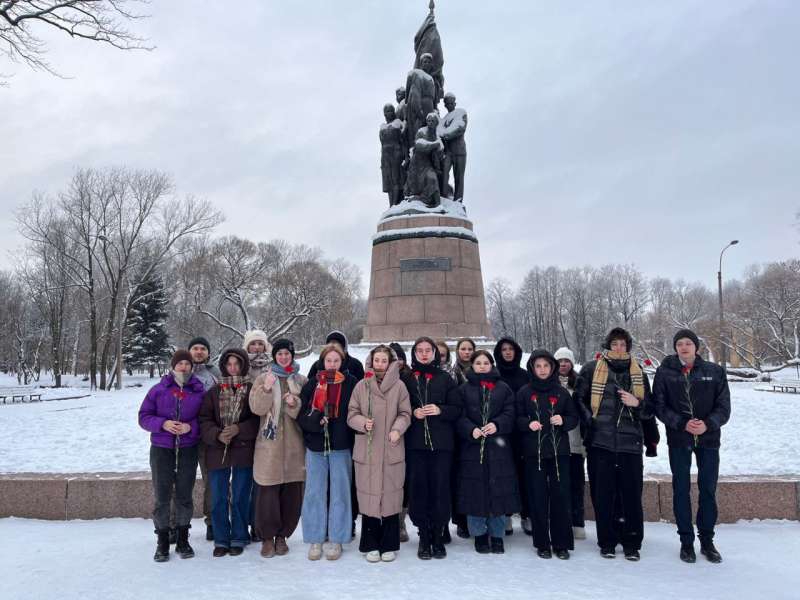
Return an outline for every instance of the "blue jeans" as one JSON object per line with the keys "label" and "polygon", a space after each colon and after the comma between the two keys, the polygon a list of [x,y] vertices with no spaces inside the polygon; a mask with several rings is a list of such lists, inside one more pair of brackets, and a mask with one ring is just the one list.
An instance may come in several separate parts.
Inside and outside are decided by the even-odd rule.
{"label": "blue jeans", "polygon": [[467,515],[467,521],[468,529],[471,536],[476,537],[489,533],[490,537],[495,538],[502,538],[505,534],[505,530],[506,516],[491,516],[487,517]]}
{"label": "blue jeans", "polygon": [[692,544],[695,538],[694,528],[692,523],[691,488],[690,471],[693,453],[694,453],[698,470],[697,485],[699,493],[699,498],[696,522],[698,533],[701,541],[713,539],[718,513],[716,499],[716,492],[719,470],[719,450],[699,447],[669,447],[670,468],[672,472],[673,508],[679,536],[682,544]]}
{"label": "blue jeans", "polygon": [[[351,487],[352,458],[350,450],[333,450],[326,456],[321,452],[307,450],[305,459],[306,469],[306,482],[301,512],[303,537],[305,543],[324,543],[327,529],[328,540],[333,543],[349,543],[352,538]],[[330,497],[328,505],[327,492],[330,475]]]}
{"label": "blue jeans", "polygon": [[208,471],[208,480],[211,487],[211,500],[212,504],[211,517],[215,547],[243,547],[249,543],[248,523],[250,514],[251,492],[253,482],[252,467],[226,467],[218,469]]}

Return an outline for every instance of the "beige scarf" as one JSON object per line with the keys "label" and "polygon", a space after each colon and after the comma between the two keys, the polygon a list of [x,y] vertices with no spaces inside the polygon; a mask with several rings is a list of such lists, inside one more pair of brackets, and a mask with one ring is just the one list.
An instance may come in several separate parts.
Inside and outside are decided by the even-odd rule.
{"label": "beige scarf", "polygon": [[630,366],[629,370],[632,384],[632,392],[635,397],[641,401],[644,399],[644,387],[643,374],[641,368],[637,362],[631,358],[630,354],[626,352],[620,352],[604,351],[597,361],[593,376],[591,388],[591,408],[593,417],[596,417],[598,413],[609,374],[608,360],[625,360],[630,359]]}

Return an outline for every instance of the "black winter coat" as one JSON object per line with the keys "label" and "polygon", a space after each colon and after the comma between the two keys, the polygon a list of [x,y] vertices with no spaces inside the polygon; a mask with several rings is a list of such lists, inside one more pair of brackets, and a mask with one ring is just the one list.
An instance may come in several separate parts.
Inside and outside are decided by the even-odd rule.
{"label": "black winter coat", "polygon": [[[319,423],[324,415],[318,410],[312,409],[314,392],[317,385],[317,379],[309,379],[301,392],[302,407],[296,420],[303,432],[304,441],[307,448],[312,451],[319,452],[324,452],[324,427]],[[345,373],[345,379],[342,383],[338,417],[329,421],[328,430],[331,450],[352,450],[354,445],[355,433],[347,424],[349,402],[353,391],[358,381],[351,375]]]}
{"label": "black winter coat", "polygon": [[[457,396],[457,385],[452,377],[437,366],[430,365],[421,365],[415,363],[412,367],[413,387],[416,387],[416,394],[411,394],[412,411],[426,404],[435,404],[439,406],[441,414],[434,416],[430,416],[423,420],[412,415],[411,425],[405,435],[406,448],[414,450],[431,450],[430,446],[425,444],[425,421],[427,421],[434,451],[453,451],[455,447],[454,438],[454,422],[461,416],[461,408]],[[426,375],[430,375],[432,379],[428,379]]]}
{"label": "black winter coat", "polygon": [[[510,387],[501,380],[498,372],[494,368],[491,373],[478,375],[470,370],[467,374],[467,382],[457,388],[456,398],[463,408],[463,412],[455,424],[460,443],[457,471],[458,475],[457,484],[456,508],[459,513],[476,516],[496,516],[514,513],[520,511],[520,499],[514,458],[510,444],[515,422],[514,395]],[[472,434],[475,428],[480,428],[484,425],[482,413],[484,391],[480,384],[482,380],[494,384],[495,388],[488,393],[490,398],[487,423],[494,423],[497,428],[497,433],[487,438],[475,439]],[[485,439],[483,457],[481,463],[481,439]]]}
{"label": "black winter coat", "polygon": [[[520,389],[516,395],[516,427],[520,437],[522,454],[526,457],[537,457],[541,448],[541,458],[553,458],[556,453],[560,456],[570,456],[570,449],[568,432],[578,426],[580,420],[579,413],[570,394],[559,382],[557,369],[546,381],[532,381]],[[549,419],[554,415],[561,415],[564,423],[560,426],[552,426]],[[536,433],[530,429],[530,423],[537,420],[542,424],[543,428]],[[556,399],[555,407],[552,403],[552,397]]]}
{"label": "black winter coat", "polygon": [[653,390],[653,401],[656,415],[666,425],[668,446],[673,447],[690,447],[695,445],[692,434],[685,431],[686,425],[692,416],[701,420],[707,425],[707,431],[698,437],[697,446],[707,448],[719,448],[721,443],[721,427],[729,421],[731,409],[730,393],[726,375],[722,368],[697,356],[694,364],[688,376],[690,403],[686,392],[686,379],[682,372],[682,364],[677,355],[670,355],[662,362],[655,374]]}
{"label": "black winter coat", "polygon": [[[359,381],[363,379],[365,374],[363,366],[359,360],[347,354],[340,371],[345,374],[349,374]],[[308,376],[309,381],[316,380],[316,376],[319,369],[320,368],[319,361],[315,361],[309,371]]]}
{"label": "black winter coat", "polygon": [[[521,388],[529,382],[529,374],[520,366],[523,354],[522,349],[516,341],[511,338],[506,337],[500,339],[495,346],[493,353],[497,369],[501,378],[515,393]],[[514,347],[515,351],[514,359],[509,362],[504,360],[500,348],[505,343],[509,343]]]}
{"label": "black winter coat", "polygon": [[[641,454],[644,443],[644,435],[642,420],[653,419],[651,392],[648,376],[643,372],[645,396],[637,408],[624,407],[617,391],[621,389],[631,391],[630,360],[609,360],[609,372],[597,416],[591,419],[585,442],[587,448],[599,448],[613,452]],[[581,368],[574,394],[575,400],[581,402],[591,416],[591,387],[597,361],[590,361]]]}

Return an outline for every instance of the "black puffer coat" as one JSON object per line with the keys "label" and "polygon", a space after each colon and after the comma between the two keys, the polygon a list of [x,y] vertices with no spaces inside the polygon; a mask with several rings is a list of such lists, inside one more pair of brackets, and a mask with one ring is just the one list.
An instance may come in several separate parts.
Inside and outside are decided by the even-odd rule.
{"label": "black puffer coat", "polygon": [[[617,391],[621,389],[631,391],[630,359],[626,360],[608,360],[609,372],[597,415],[591,419],[585,442],[588,448],[595,447],[613,452],[641,454],[644,444],[643,419],[653,419],[650,383],[647,375],[643,371],[644,398],[636,408],[624,407]],[[598,360],[587,362],[582,368],[577,381],[574,396],[575,400],[580,402],[591,415],[591,391],[592,381]]]}
{"label": "black puffer coat", "polygon": [[[489,374],[476,374],[471,370],[467,372],[467,382],[458,387],[456,397],[463,408],[462,415],[455,424],[461,444],[457,468],[458,476],[456,506],[458,513],[476,516],[496,516],[514,513],[520,511],[520,499],[516,471],[510,441],[514,426],[514,394],[502,380],[495,368]],[[475,428],[483,427],[482,413],[484,390],[481,386],[482,381],[494,384],[494,389],[486,392],[490,399],[487,423],[494,423],[497,428],[497,433],[485,439],[483,457],[481,463],[481,438],[475,439],[472,434]]]}
{"label": "black puffer coat", "polygon": [[[493,351],[496,365],[501,378],[515,393],[523,386],[527,384],[529,380],[529,375],[521,366],[521,362],[523,354],[522,347],[513,339],[505,336],[498,341]],[[515,352],[514,359],[510,362],[504,360],[500,349],[504,343],[510,343],[514,348]]]}
{"label": "black puffer coat", "polygon": [[[516,393],[516,428],[519,433],[522,453],[524,457],[538,457],[541,448],[541,458],[552,458],[556,453],[561,456],[570,456],[570,449],[568,432],[578,426],[580,419],[572,397],[560,383],[558,375],[558,363],[549,352],[542,350],[535,350],[528,361],[530,371],[536,358],[545,358],[551,362],[552,366],[550,377],[546,380],[542,380],[532,375],[528,383]],[[552,426],[549,419],[554,415],[561,415],[564,423],[560,426]],[[530,430],[530,423],[538,420],[543,426],[539,433]]]}
{"label": "black puffer coat", "polygon": [[[308,380],[301,392],[302,407],[296,421],[302,430],[305,444],[308,449],[315,452],[324,452],[324,427],[320,425],[320,421],[324,415],[319,410],[313,409],[313,398],[317,383],[316,378]],[[345,379],[342,383],[338,417],[329,421],[328,428],[331,450],[352,450],[355,438],[355,432],[347,424],[349,402],[353,391],[357,383],[356,378],[349,374],[345,374]]]}
{"label": "black puffer coat", "polygon": [[692,416],[701,420],[707,425],[707,431],[698,437],[697,446],[707,448],[719,448],[721,443],[721,427],[729,421],[731,409],[730,393],[726,376],[724,370],[716,364],[708,362],[697,356],[688,377],[691,406],[687,397],[686,380],[682,372],[683,365],[677,355],[671,355],[664,360],[657,370],[654,378],[653,395],[654,410],[659,419],[666,424],[668,445],[672,447],[690,447],[694,445],[693,435],[685,431],[686,424]]}

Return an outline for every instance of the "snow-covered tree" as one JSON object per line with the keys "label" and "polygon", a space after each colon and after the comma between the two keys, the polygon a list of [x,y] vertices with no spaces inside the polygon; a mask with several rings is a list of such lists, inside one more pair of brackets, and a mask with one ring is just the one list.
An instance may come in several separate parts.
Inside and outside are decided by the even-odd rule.
{"label": "snow-covered tree", "polygon": [[128,313],[126,330],[127,330],[123,351],[124,361],[129,368],[149,368],[150,377],[154,376],[156,368],[161,372],[161,367],[169,361],[171,350],[168,341],[167,323],[168,311],[168,301],[165,291],[163,281],[159,275],[154,273],[140,282],[138,296],[132,303]]}

